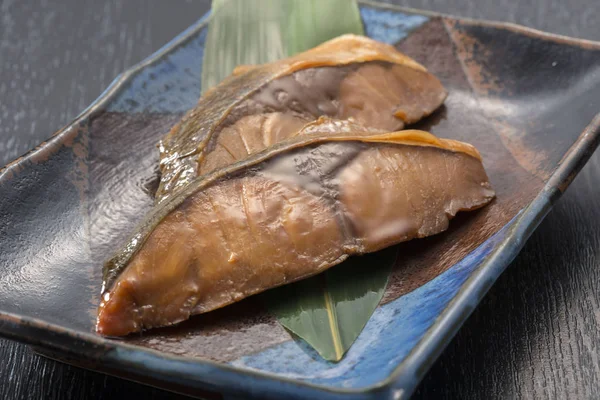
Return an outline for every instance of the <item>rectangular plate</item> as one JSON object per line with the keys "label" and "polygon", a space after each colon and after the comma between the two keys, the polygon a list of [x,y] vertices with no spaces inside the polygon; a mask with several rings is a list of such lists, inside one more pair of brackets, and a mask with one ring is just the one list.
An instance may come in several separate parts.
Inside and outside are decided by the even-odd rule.
{"label": "rectangular plate", "polygon": [[34,345],[40,352],[75,364],[192,395],[216,398],[240,395],[264,398],[399,398],[408,396],[469,314],[512,259],[597,146],[599,138],[600,44],[551,35],[512,25],[467,20],[361,2],[361,13],[368,36],[395,45],[439,77],[450,93],[444,107],[418,126],[440,136],[472,142],[480,151],[498,198],[484,210],[457,218],[445,234],[400,245],[401,258],[392,275],[384,300],[345,358],[337,364],[324,361],[309,348],[298,344],[254,298],[196,318],[172,328],[156,330],[122,340],[109,340],[94,334],[95,314],[99,299],[102,263],[128,235],[153,202],[151,193],[158,163],[157,142],[186,110],[194,106],[200,94],[200,76],[207,21],[205,17],[154,55],[120,76],[94,104],[49,140],[0,171],[0,334]]}

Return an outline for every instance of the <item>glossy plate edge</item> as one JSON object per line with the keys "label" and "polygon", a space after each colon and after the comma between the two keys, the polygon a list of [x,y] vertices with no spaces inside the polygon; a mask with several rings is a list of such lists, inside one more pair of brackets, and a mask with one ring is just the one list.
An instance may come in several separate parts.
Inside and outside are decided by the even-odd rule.
{"label": "glossy plate edge", "polygon": [[[162,388],[190,395],[208,395],[205,390],[213,390],[218,393],[226,386],[230,392],[258,396],[267,393],[301,397],[320,395],[329,398],[351,397],[356,399],[377,398],[382,395],[389,398],[402,399],[410,396],[424,375],[496,280],[520,251],[526,241],[591,156],[600,142],[600,112],[586,128],[569,150],[540,193],[514,220],[501,244],[495,248],[472,274],[415,347],[387,378],[376,384],[362,389],[333,388],[285,378],[258,371],[240,369],[229,365],[206,360],[192,360],[101,338],[92,334],[81,334],[37,319],[23,318],[13,314],[0,312],[0,335],[41,348],[50,349],[50,353],[41,352],[51,357],[55,353],[59,359],[90,369],[151,385],[153,380],[167,383]],[[49,139],[0,170],[0,183],[22,168],[26,162],[50,151],[69,136],[75,126],[99,112],[139,71],[161,59],[207,25],[208,19],[203,17],[152,55],[118,76],[100,96],[68,125],[58,131]],[[363,5],[410,14],[449,18],[483,26],[493,27],[566,44],[600,49],[600,43],[548,33],[510,23],[475,20],[367,1],[358,1]]]}

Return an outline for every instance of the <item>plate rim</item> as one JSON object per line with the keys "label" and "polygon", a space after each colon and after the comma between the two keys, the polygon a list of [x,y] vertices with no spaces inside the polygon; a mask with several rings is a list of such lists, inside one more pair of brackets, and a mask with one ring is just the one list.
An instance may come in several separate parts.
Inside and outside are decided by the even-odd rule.
{"label": "plate rim", "polygon": [[[257,379],[251,385],[275,383],[289,385],[298,389],[328,393],[332,395],[365,396],[395,390],[394,398],[402,398],[410,396],[426,373],[500,275],[517,255],[528,239],[600,144],[600,111],[582,132],[566,153],[544,186],[531,202],[516,216],[503,239],[470,275],[408,355],[383,379],[373,384],[358,388],[344,388],[312,383],[250,368],[243,368],[211,360],[186,358],[100,337],[91,333],[83,333],[35,318],[25,317],[0,310],[0,335],[30,345],[41,346],[80,358],[94,356],[118,369],[131,373],[131,368],[146,372],[142,375],[165,382],[175,382],[180,378],[180,384],[206,391],[206,381],[181,378],[181,374],[202,377],[207,372],[226,375],[221,379],[237,392],[247,392],[248,387],[235,384],[231,378],[237,376]],[[0,169],[0,189],[6,181],[12,180],[27,163],[41,155],[51,155],[80,123],[93,117],[104,109],[105,105],[117,96],[140,71],[160,61],[197,34],[208,25],[210,11],[200,19],[148,57],[119,74],[94,101],[69,123],[58,130],[48,139]],[[555,34],[508,22],[481,20],[367,0],[357,0],[360,5],[403,13],[448,19],[473,25],[497,28],[566,45],[582,47],[586,49],[600,50],[600,42]],[[151,364],[167,362],[178,368],[168,370]],[[213,370],[189,373],[194,366]],[[136,361],[131,359],[130,352],[143,356]],[[65,338],[71,346],[65,347],[60,344]],[[50,331],[53,335],[38,335],[37,331],[46,333]],[[125,376],[118,376],[122,378],[148,383]],[[75,342],[83,346],[72,346]],[[223,386],[216,384],[217,390]]]}

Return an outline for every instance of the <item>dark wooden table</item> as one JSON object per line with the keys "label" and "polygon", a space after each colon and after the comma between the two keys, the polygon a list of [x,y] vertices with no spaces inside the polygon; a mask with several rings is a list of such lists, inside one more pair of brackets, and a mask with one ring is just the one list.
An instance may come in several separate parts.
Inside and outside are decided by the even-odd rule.
{"label": "dark wooden table", "polygon": [[[423,381],[414,398],[598,398],[600,394],[600,181],[600,153],[597,153],[574,182],[570,189],[528,242],[522,252],[494,286]],[[205,13],[209,6],[209,0],[0,0],[0,164],[4,164],[30,149],[73,118],[100,94],[118,73],[150,54]],[[0,339],[0,399],[104,399],[121,398],[184,399],[177,395],[45,359],[34,354],[24,345]],[[600,41],[600,8],[596,0],[393,0],[399,4],[463,16],[514,22],[555,33]]]}

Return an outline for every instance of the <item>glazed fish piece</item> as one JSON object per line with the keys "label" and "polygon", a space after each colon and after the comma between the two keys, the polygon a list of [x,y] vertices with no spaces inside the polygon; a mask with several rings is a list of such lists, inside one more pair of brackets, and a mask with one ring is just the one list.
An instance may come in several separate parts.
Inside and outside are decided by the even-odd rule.
{"label": "glazed fish piece", "polygon": [[188,112],[159,144],[161,179],[156,196],[158,203],[197,177],[232,163],[293,135],[305,124],[322,116],[340,119],[353,118],[357,123],[389,132],[402,129],[407,124],[413,123],[430,114],[442,104],[447,94],[440,82],[421,65],[399,52],[393,47],[362,36],[344,35],[298,55],[264,65],[240,67],[219,85],[205,93],[195,108]]}
{"label": "glazed fish piece", "polygon": [[191,315],[211,311],[265,290],[317,274],[355,254],[369,253],[400,242],[432,235],[446,230],[450,220],[457,212],[478,209],[495,197],[476,148],[464,143],[440,139],[426,132],[409,130],[394,133],[346,132],[340,134],[298,135],[253,155],[243,161],[195,179],[182,190],[157,206],[123,250],[105,265],[105,282],[97,322],[97,331],[104,335],[119,336],[149,328],[169,325],[188,319]]}

